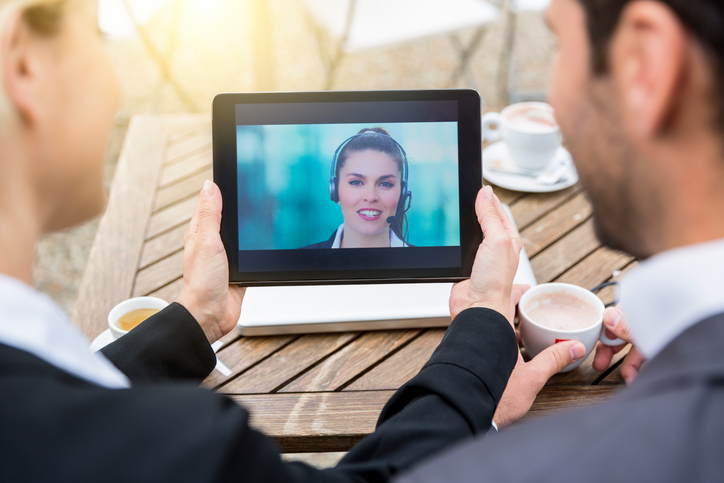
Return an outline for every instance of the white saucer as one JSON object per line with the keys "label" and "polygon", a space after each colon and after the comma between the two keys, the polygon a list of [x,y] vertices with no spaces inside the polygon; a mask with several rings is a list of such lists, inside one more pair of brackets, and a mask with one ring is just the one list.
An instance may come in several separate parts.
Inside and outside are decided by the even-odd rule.
{"label": "white saucer", "polygon": [[96,352],[112,342],[114,342],[114,339],[111,333],[110,329],[106,329],[93,340],[90,345],[88,349],[92,352]]}
{"label": "white saucer", "polygon": [[550,185],[543,184],[536,182],[535,178],[516,174],[493,171],[486,169],[486,164],[490,162],[500,165],[506,166],[514,164],[507,147],[503,141],[499,141],[489,145],[483,149],[483,177],[491,183],[504,188],[516,191],[540,193],[552,192],[564,189],[574,185],[578,180],[578,176],[572,161],[570,153],[563,147],[559,148],[554,161],[564,156],[568,158],[570,168],[568,170],[557,183]]}

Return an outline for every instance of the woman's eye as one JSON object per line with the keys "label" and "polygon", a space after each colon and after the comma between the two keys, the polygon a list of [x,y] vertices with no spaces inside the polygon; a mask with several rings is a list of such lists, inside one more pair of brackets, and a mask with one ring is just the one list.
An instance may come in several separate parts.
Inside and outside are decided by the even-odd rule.
{"label": "woman's eye", "polygon": [[384,181],[380,183],[380,187],[390,189],[394,187],[395,186],[393,183],[386,181]]}
{"label": "woman's eye", "polygon": [[364,184],[359,180],[352,180],[348,183],[352,186],[361,186]]}

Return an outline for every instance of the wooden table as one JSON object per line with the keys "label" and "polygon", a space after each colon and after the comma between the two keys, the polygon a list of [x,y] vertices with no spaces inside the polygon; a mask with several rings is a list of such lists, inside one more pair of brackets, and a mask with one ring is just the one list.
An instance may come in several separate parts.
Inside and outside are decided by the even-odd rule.
{"label": "wooden table", "polygon": [[[372,431],[382,407],[395,390],[415,375],[441,340],[445,329],[428,329],[243,338],[233,332],[224,338],[225,344],[217,355],[234,373],[226,378],[215,370],[203,384],[227,394],[252,411],[252,423],[276,439],[285,452],[345,451]],[[99,225],[72,318],[90,339],[105,331],[107,312],[117,303],[132,296],[153,295],[172,302],[181,289],[183,236],[203,181],[212,177],[210,118],[204,115],[158,116],[143,115],[132,118],[112,186],[108,208]],[[626,271],[635,264],[630,257],[602,248],[593,234],[590,206],[578,186],[552,194],[523,194],[496,188],[497,195],[511,206],[539,282],[560,281],[591,287],[611,279],[613,271]],[[622,386],[619,355],[610,369],[602,374],[592,371],[590,357],[578,370],[554,377],[540,394],[527,418],[559,409],[602,401]],[[609,292],[602,295],[605,300],[613,295]]]}

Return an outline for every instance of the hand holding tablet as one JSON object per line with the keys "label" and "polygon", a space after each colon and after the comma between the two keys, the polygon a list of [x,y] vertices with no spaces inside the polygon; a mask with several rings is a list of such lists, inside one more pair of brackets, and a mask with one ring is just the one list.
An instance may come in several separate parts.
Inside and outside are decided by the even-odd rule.
{"label": "hand holding tablet", "polygon": [[224,202],[221,232],[229,260],[230,282],[245,285],[272,285],[433,281],[457,281],[469,277],[481,234],[474,210],[476,193],[482,187],[479,94],[470,90],[446,90],[438,91],[407,91],[222,94],[213,99],[214,180],[220,187]]}

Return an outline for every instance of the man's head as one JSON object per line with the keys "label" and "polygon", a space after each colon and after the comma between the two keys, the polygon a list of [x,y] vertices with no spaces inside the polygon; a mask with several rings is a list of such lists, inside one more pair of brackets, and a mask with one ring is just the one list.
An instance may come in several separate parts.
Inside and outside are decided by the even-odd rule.
{"label": "man's head", "polygon": [[555,107],[566,145],[573,155],[584,187],[592,201],[597,234],[605,244],[643,258],[668,248],[724,236],[724,222],[720,222],[724,199],[719,188],[724,181],[724,97],[719,92],[724,74],[724,2],[713,0],[553,0],[545,18],[558,39],[559,47],[550,94],[550,102]]}

